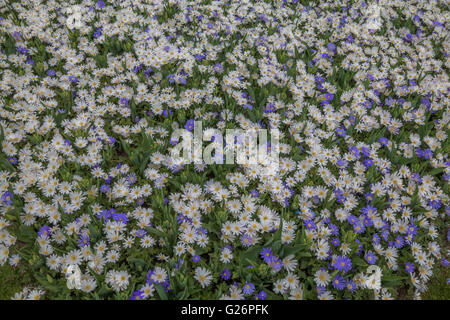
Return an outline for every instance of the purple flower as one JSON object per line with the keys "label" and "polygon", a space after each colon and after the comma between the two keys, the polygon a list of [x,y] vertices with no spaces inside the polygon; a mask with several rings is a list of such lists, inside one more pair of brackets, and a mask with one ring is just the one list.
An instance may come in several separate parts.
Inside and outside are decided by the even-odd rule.
{"label": "purple flower", "polygon": [[441,264],[441,265],[445,267],[449,267],[450,265],[450,263],[447,259],[443,258],[442,257]]}
{"label": "purple flower", "polygon": [[130,173],[132,174],[128,175],[127,179],[129,184],[130,185],[134,184],[137,180],[137,177],[135,173]]}
{"label": "purple flower", "polygon": [[311,230],[316,228],[316,226],[313,220],[308,220],[304,222],[305,226],[306,226],[307,230]]}
{"label": "purple flower", "polygon": [[417,173],[415,173],[411,175],[411,179],[412,178],[414,182],[418,183],[422,183],[422,180],[419,174]]}
{"label": "purple flower", "polygon": [[137,290],[133,292],[131,298],[130,296],[130,300],[143,300],[144,298],[144,291],[142,290]]}
{"label": "purple flower", "polygon": [[197,263],[200,261],[200,256],[196,255],[193,256],[193,260],[196,264]]}
{"label": "purple flower", "polygon": [[332,93],[326,93],[324,97],[324,98],[327,102],[333,100],[334,96]]}
{"label": "purple flower", "polygon": [[189,131],[192,131],[194,128],[194,121],[195,120],[191,119],[187,121],[185,125],[185,129]]}
{"label": "purple flower", "polygon": [[241,237],[241,243],[244,245],[242,246],[248,247],[252,245],[252,237],[247,234],[246,234]]}
{"label": "purple flower", "polygon": [[109,192],[110,188],[109,185],[105,184],[101,186],[100,189],[101,192],[105,193]]}
{"label": "purple flower", "polygon": [[387,146],[388,142],[389,142],[387,138],[383,137],[380,137],[379,141],[381,145],[386,146]]}
{"label": "purple flower", "polygon": [[328,226],[331,230],[331,234],[335,236],[338,236],[339,234],[339,228],[334,224],[329,224]]}
{"label": "purple flower", "polygon": [[275,271],[279,271],[283,267],[283,263],[278,257],[274,256],[273,255],[268,263],[271,268]]}
{"label": "purple flower", "polygon": [[225,268],[221,273],[221,278],[224,280],[229,280],[231,276],[231,273],[229,269]]}
{"label": "purple flower", "polygon": [[331,243],[334,244],[332,245],[336,247],[340,245],[340,242],[338,238],[335,238],[331,240]]}
{"label": "purple flower", "polygon": [[90,239],[88,235],[83,235],[79,238],[78,243],[79,247],[84,247],[89,245],[90,243]]}
{"label": "purple flower", "polygon": [[350,258],[349,258],[345,256],[338,256],[333,264],[333,268],[334,268],[340,271],[343,271],[344,273],[350,270],[352,265]]}
{"label": "purple flower", "polygon": [[261,290],[255,298],[258,300],[266,300],[264,299],[268,296],[267,295],[262,289],[262,292]]}
{"label": "purple flower", "polygon": [[346,132],[344,128],[340,128],[336,129],[336,132],[338,136],[344,137],[346,134]]}
{"label": "purple flower", "polygon": [[169,74],[167,77],[167,78],[170,83],[174,83],[175,81],[175,75],[173,74]]}
{"label": "purple flower", "polygon": [[339,290],[343,290],[345,287],[345,281],[343,277],[338,274],[337,274],[333,280],[333,287]]}
{"label": "purple flower", "polygon": [[48,237],[50,234],[50,227],[46,225],[45,225],[41,227],[39,233],[38,231],[38,236],[45,238],[49,238]]}
{"label": "purple flower", "polygon": [[73,82],[77,82],[79,80],[77,76],[73,75],[70,75],[68,78],[69,81]]}
{"label": "purple flower", "polygon": [[366,260],[368,264],[372,265],[376,263],[377,258],[376,255],[375,255],[371,252],[367,252],[365,256],[365,260]]}
{"label": "purple flower", "polygon": [[253,293],[255,289],[255,285],[251,283],[247,282],[246,282],[243,287],[243,292],[248,295]]}
{"label": "purple flower", "polygon": [[99,0],[97,3],[97,7],[100,8],[104,8],[105,6],[105,2],[101,0]]}
{"label": "purple flower", "polygon": [[351,291],[349,292],[354,292],[356,289],[356,284],[355,282],[351,280],[347,280],[346,285],[347,290]]}
{"label": "purple flower", "polygon": [[417,226],[416,226],[412,224],[408,227],[407,233],[409,234],[416,235],[417,233]]}
{"label": "purple flower", "polygon": [[409,273],[413,273],[415,269],[414,265],[412,263],[408,262],[406,262],[405,265],[405,270]]}
{"label": "purple flower", "polygon": [[375,233],[372,238],[372,240],[374,244],[378,244],[380,242],[380,238],[378,234]]}
{"label": "purple flower", "polygon": [[402,236],[398,236],[395,240],[394,246],[399,249],[403,247],[404,244],[404,240]]}
{"label": "purple flower", "polygon": [[50,69],[47,71],[47,75],[50,76],[55,76],[56,74],[56,72],[54,70]]}
{"label": "purple flower", "polygon": [[7,191],[3,193],[1,197],[2,203],[8,205],[8,206],[12,204],[13,194],[11,192]]}
{"label": "purple flower", "polygon": [[269,263],[273,256],[272,253],[272,249],[270,248],[263,248],[260,253],[260,255],[265,262],[268,263]]}
{"label": "purple flower", "polygon": [[127,223],[129,219],[127,215],[124,213],[115,213],[112,215],[114,220],[117,222],[123,223],[125,224]]}
{"label": "purple flower", "polygon": [[113,145],[115,142],[116,141],[114,137],[108,137],[107,140],[107,142],[109,145]]}
{"label": "purple flower", "polygon": [[218,63],[217,62],[214,66],[214,71],[217,73],[222,73],[223,69],[223,68],[222,64]]}
{"label": "purple flower", "polygon": [[365,159],[364,164],[366,168],[368,168],[372,166],[373,165],[373,161],[370,159]]}
{"label": "purple flower", "polygon": [[137,236],[135,237],[142,238],[144,235],[145,237],[146,231],[144,229],[139,229],[141,230],[137,230],[135,234]]}

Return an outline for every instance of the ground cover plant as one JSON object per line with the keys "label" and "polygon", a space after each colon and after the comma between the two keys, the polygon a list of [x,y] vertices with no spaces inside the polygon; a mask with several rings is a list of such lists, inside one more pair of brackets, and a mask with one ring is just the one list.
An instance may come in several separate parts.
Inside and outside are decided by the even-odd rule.
{"label": "ground cover plant", "polygon": [[[295,1],[207,1],[163,0],[111,1],[1,0],[0,5],[0,279],[0,299],[420,299],[438,290],[439,298],[449,299],[448,276],[449,159],[449,11],[445,1]],[[170,135],[179,127],[193,132],[194,121],[201,121],[205,132],[224,135],[227,128],[280,130],[279,171],[268,174],[260,164],[223,164],[223,154],[215,153],[215,164],[178,164],[169,154],[177,143]],[[225,146],[232,151],[238,145],[237,140]],[[442,279],[433,290],[432,276]]]}

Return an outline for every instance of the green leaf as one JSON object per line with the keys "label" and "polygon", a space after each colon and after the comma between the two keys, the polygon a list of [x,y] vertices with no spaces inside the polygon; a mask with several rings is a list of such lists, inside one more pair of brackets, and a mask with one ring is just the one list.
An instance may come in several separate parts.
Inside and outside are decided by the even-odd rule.
{"label": "green leaf", "polygon": [[157,292],[159,296],[162,300],[168,300],[168,297],[164,289],[160,284],[156,284],[155,287]]}
{"label": "green leaf", "polygon": [[284,258],[292,254],[296,254],[298,252],[303,253],[307,253],[309,254],[308,250],[308,246],[305,244],[298,244],[298,245],[291,247],[285,247],[283,253],[282,258]]}
{"label": "green leaf", "polygon": [[436,168],[432,170],[432,172],[431,170],[429,174],[433,176],[434,175],[436,175],[444,171],[444,168]]}
{"label": "green leaf", "polygon": [[159,230],[154,228],[148,227],[146,229],[148,232],[157,236],[165,238],[166,236],[166,234]]}
{"label": "green leaf", "polygon": [[252,264],[248,264],[248,260],[249,261],[253,263],[256,263],[258,258],[258,255],[262,248],[261,246],[253,246],[250,248],[245,252],[240,255],[239,263],[240,267],[244,267],[250,265]]}

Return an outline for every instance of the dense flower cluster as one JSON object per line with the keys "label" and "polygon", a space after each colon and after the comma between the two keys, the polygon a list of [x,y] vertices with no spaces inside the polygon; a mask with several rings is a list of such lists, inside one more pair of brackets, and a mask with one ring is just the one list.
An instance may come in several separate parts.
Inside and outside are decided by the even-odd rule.
{"label": "dense flower cluster", "polygon": [[[449,76],[448,9],[442,1],[378,1],[375,11],[366,1],[249,1],[136,0],[96,1],[5,1],[0,7],[0,142],[0,264],[29,264],[42,288],[16,294],[15,299],[70,297],[133,299],[318,299],[393,299],[402,286],[417,298],[426,290],[436,262],[448,266],[446,247],[441,241],[450,211],[448,181],[450,177],[449,142]],[[176,128],[194,129],[194,121],[202,121],[205,134],[232,128],[280,130],[280,164],[277,174],[267,174],[260,165],[177,164],[169,154],[176,142],[170,136]],[[82,270],[78,285],[69,285],[65,276],[72,265]]]}

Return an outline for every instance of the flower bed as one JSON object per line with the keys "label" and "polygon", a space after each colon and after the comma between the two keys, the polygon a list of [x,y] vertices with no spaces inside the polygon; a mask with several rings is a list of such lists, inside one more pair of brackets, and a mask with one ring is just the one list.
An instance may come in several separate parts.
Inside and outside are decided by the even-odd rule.
{"label": "flower bed", "polygon": [[[28,266],[39,285],[17,293],[13,299],[342,299],[396,299],[400,289],[418,299],[426,289],[436,263],[448,266],[447,220],[449,213],[449,72],[448,11],[440,1],[379,1],[377,5],[359,1],[127,1],[8,1],[0,10],[0,116],[2,149],[0,156],[0,265]],[[202,121],[204,132],[225,134],[226,129],[279,130],[279,168],[268,174],[259,163],[225,164],[223,153],[215,153],[214,163],[179,164],[170,155],[178,141],[170,137],[177,128],[193,132],[196,121]],[[230,142],[225,147],[231,150],[237,146]]]}

